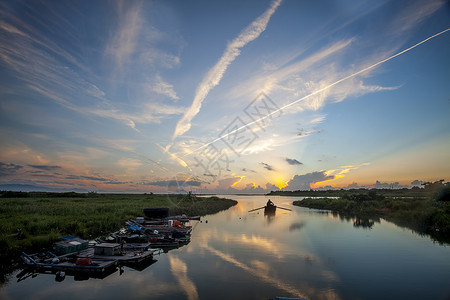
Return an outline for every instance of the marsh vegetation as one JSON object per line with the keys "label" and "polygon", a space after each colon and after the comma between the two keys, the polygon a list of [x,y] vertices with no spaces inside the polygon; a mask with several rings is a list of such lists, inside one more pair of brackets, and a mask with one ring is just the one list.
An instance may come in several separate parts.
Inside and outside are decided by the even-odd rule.
{"label": "marsh vegetation", "polygon": [[216,213],[235,205],[237,201],[212,197],[197,197],[190,195],[123,194],[71,193],[35,193],[13,192],[0,192],[0,252],[2,257],[22,249],[38,248],[47,246],[61,237],[68,234],[75,235],[85,239],[90,239],[119,229],[127,219],[143,215],[143,208],[158,207],[169,207],[171,214],[203,215]]}
{"label": "marsh vegetation", "polygon": [[441,242],[450,243],[450,208],[449,193],[450,187],[448,183],[445,184],[441,181],[426,184],[424,189],[420,189],[416,195],[409,190],[407,196],[403,196],[399,194],[395,197],[385,195],[381,192],[374,190],[359,191],[359,193],[351,192],[342,192],[339,197],[332,198],[328,197],[320,198],[306,198],[303,200],[293,202],[294,205],[316,209],[322,209],[331,210],[347,216],[366,219],[374,219],[383,218],[396,224],[396,225],[409,228],[421,234],[428,234],[435,240]]}

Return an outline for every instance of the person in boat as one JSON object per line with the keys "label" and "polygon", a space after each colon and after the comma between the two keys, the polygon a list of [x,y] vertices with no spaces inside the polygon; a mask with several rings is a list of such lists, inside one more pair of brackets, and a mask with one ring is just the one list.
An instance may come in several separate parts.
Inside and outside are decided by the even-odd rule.
{"label": "person in boat", "polygon": [[266,205],[267,207],[274,206],[275,206],[273,202],[269,199]]}

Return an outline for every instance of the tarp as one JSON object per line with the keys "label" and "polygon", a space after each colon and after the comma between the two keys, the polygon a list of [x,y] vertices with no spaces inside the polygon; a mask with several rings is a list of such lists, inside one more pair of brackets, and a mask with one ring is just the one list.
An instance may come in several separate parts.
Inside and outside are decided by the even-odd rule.
{"label": "tarp", "polygon": [[88,266],[92,265],[92,260],[89,258],[78,258],[76,261],[76,265],[79,266]]}

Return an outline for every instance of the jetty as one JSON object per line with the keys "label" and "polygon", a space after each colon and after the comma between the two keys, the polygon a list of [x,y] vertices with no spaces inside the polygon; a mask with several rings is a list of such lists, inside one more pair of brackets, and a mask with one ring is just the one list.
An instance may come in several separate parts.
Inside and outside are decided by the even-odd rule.
{"label": "jetty", "polygon": [[[123,265],[138,270],[142,270],[154,263],[156,260],[153,256],[163,252],[180,247],[189,243],[192,230],[192,226],[187,226],[185,223],[192,219],[184,215],[180,216],[168,217],[168,209],[153,209],[152,218],[148,219],[141,217],[126,221],[124,228],[105,237],[101,237],[88,241],[72,235],[61,237],[60,241],[54,243],[52,251],[44,249],[40,253],[29,254],[22,252],[21,257],[27,268],[21,272],[19,280],[27,278],[36,273],[55,274],[57,282],[64,280],[66,274],[86,278],[103,278],[113,273],[119,268],[123,271]],[[162,218],[155,218],[155,214]]]}

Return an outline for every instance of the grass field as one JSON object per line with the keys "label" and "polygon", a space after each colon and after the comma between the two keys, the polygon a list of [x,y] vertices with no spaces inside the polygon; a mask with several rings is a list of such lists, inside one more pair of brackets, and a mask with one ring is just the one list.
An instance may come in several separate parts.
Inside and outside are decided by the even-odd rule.
{"label": "grass field", "polygon": [[[237,203],[233,200],[210,197],[206,198],[184,195],[125,194],[104,194],[90,193],[86,194],[70,193],[39,193],[1,192],[0,197],[0,256],[10,256],[12,252],[16,252],[22,249],[35,249],[48,246],[62,236],[70,234],[78,236],[85,239],[89,239],[112,232],[122,227],[127,219],[143,215],[143,209],[154,207],[169,207],[171,215],[184,213],[190,216],[212,214],[227,209]],[[19,228],[21,233],[17,234]]]}

